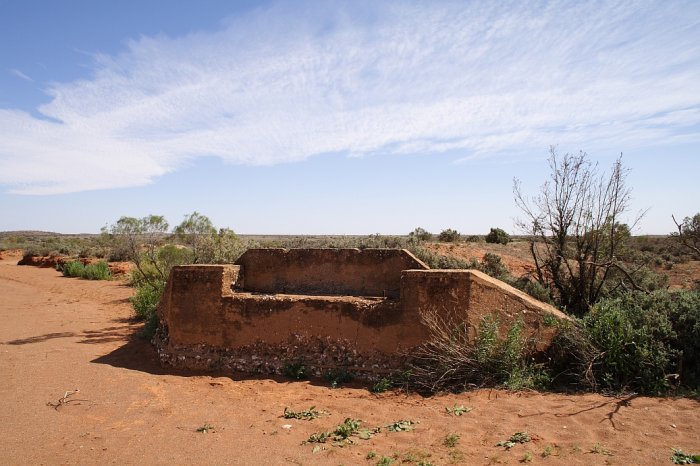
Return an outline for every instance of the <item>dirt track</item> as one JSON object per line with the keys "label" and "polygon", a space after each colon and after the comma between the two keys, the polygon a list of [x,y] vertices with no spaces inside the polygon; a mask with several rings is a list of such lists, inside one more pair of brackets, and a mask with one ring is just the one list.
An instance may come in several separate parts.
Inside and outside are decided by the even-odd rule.
{"label": "dirt track", "polygon": [[[158,367],[149,344],[133,336],[139,327],[129,322],[131,311],[127,299],[133,291],[119,282],[95,282],[64,278],[54,270],[15,266],[18,257],[6,255],[0,263],[0,375],[0,464],[375,464],[380,456],[398,454],[399,459],[421,458],[434,464],[518,464],[529,450],[533,464],[669,464],[671,446],[700,453],[700,403],[687,399],[634,398],[628,401],[596,395],[571,396],[482,390],[470,393],[427,398],[390,393],[376,396],[361,388],[330,389],[322,383],[277,381],[169,373]],[[412,432],[389,433],[384,430],[367,441],[356,439],[354,445],[341,448],[325,444],[325,449],[312,454],[313,445],[300,445],[312,433],[330,429],[348,417],[361,418],[367,427],[382,426],[405,418],[420,422]],[[299,411],[313,405],[332,414],[310,421],[281,419],[285,405]],[[506,450],[494,445],[517,431],[529,431],[534,441]],[[444,409],[459,404],[474,409],[460,417],[448,416]],[[55,403],[69,390],[81,390],[68,398],[72,402],[55,408],[46,404]],[[442,445],[448,432],[462,437],[454,449]],[[205,434],[195,431],[208,422],[215,431]],[[378,454],[373,460],[364,459],[371,450]],[[551,445],[551,456],[541,455]]]}

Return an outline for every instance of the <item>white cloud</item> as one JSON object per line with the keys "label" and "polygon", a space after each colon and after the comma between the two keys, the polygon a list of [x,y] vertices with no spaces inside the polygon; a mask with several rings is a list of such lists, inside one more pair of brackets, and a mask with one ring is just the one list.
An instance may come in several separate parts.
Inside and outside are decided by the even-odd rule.
{"label": "white cloud", "polygon": [[541,151],[551,143],[574,144],[586,150],[598,147],[621,151],[644,145],[697,141],[700,118],[700,39],[697,4],[607,2],[536,5],[521,1],[507,6],[485,1],[481,3],[347,7],[339,10],[321,9],[305,15],[280,6],[230,19],[222,30],[178,38],[146,37],[131,41],[120,56],[96,56],[91,78],[50,86],[51,102],[39,108],[46,120],[15,109],[0,110],[0,182],[16,193],[44,194],[141,185],[178,168],[186,160],[200,156],[217,156],[230,163],[269,164],[296,161],[327,152],[364,155],[382,152],[437,152],[460,149],[467,158],[517,150]]}
{"label": "white cloud", "polygon": [[26,81],[33,82],[34,80],[29,76],[24,73],[20,70],[15,68],[8,69],[8,71],[15,76],[20,78],[21,79]]}

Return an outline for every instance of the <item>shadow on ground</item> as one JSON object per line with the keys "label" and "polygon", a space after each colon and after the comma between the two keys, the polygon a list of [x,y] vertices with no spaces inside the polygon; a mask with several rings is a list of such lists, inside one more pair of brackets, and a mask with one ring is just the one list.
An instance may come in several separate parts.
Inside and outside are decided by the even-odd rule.
{"label": "shadow on ground", "polygon": [[64,338],[79,338],[78,343],[89,344],[95,344],[129,340],[133,337],[141,325],[132,320],[119,319],[115,319],[113,323],[121,325],[115,325],[96,330],[84,330],[80,332],[55,332],[2,342],[4,344],[16,346],[39,343],[55,339]]}
{"label": "shadow on ground", "polygon": [[[109,365],[118,368],[138,371],[154,375],[169,375],[183,377],[200,377],[204,376],[213,378],[224,377],[233,380],[262,380],[273,381],[281,384],[294,383],[306,383],[317,386],[331,387],[330,382],[323,378],[313,377],[302,380],[295,380],[280,376],[252,374],[237,372],[184,370],[171,367],[164,367],[160,365],[155,348],[149,341],[139,336],[136,330],[125,344],[107,354],[93,359],[92,363]],[[369,388],[369,385],[356,382],[350,382],[341,386],[349,388]]]}

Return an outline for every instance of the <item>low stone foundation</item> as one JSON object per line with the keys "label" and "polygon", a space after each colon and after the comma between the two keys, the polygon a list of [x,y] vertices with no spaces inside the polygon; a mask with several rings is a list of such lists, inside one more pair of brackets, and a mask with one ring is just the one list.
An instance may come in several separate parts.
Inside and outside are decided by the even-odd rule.
{"label": "low stone foundation", "polygon": [[284,375],[286,367],[293,364],[303,364],[308,376],[321,377],[332,369],[341,368],[356,379],[366,381],[375,381],[403,368],[406,364],[407,358],[401,355],[389,355],[379,352],[370,352],[359,350],[350,340],[327,337],[306,337],[295,334],[289,336],[287,342],[273,345],[261,341],[238,348],[219,348],[204,344],[180,346],[168,345],[167,328],[161,327],[154,338],[161,365],[197,371],[234,372],[254,375]]}

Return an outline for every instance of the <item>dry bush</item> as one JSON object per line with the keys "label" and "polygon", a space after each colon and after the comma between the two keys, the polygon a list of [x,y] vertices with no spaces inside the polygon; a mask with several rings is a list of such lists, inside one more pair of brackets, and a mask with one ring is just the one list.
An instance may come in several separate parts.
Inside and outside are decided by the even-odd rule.
{"label": "dry bush", "polygon": [[523,323],[518,320],[511,326],[506,335],[500,336],[498,319],[486,315],[482,320],[474,338],[470,338],[468,325],[465,321],[433,309],[423,313],[421,317],[423,324],[429,329],[430,335],[428,342],[420,346],[411,356],[409,385],[420,392],[431,393],[447,391],[458,392],[477,387],[488,386],[501,386],[513,389],[542,387],[547,384],[548,378],[541,367],[530,361],[533,345],[522,336]]}

